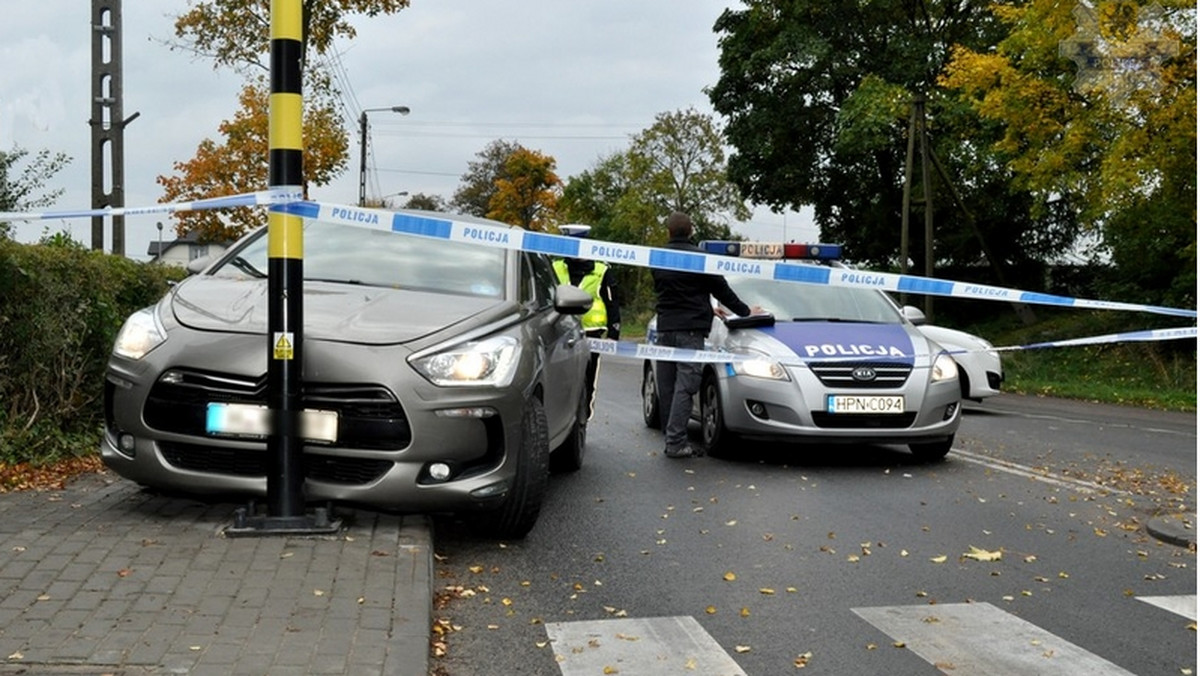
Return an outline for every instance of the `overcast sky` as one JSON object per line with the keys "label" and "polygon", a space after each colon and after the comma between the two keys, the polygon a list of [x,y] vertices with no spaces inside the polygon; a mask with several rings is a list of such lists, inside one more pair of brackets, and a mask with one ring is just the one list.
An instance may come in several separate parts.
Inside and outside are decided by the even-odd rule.
{"label": "overcast sky", "polygon": [[[649,127],[657,114],[687,109],[712,112],[704,90],[718,79],[715,20],[726,7],[742,7],[736,0],[522,0],[516,3],[491,0],[412,0],[412,7],[389,17],[354,17],[358,38],[339,45],[351,136],[349,169],[337,182],[311,191],[313,199],[349,204],[357,202],[359,155],[357,113],[364,108],[408,105],[411,114],[370,113],[368,196],[405,192],[451,196],[467,166],[488,143],[500,137],[553,156],[563,179],[592,168],[598,158],[628,147],[629,137]],[[6,3],[0,41],[0,148],[62,151],[75,159],[51,183],[67,190],[53,210],[91,207],[90,134],[91,0],[40,0]],[[173,17],[187,9],[185,0],[142,0],[123,3],[124,115],[140,114],[125,130],[125,204],[130,207],[156,204],[163,193],[155,177],[172,173],[173,163],[191,158],[202,138],[217,138],[217,125],[234,114],[241,77],[162,44],[172,36]],[[735,228],[749,238],[816,240],[816,231],[805,216],[757,210],[749,223]],[[155,223],[169,218],[151,215],[126,218],[126,254],[141,259],[157,236]],[[67,231],[90,246],[90,219],[16,224],[18,239],[32,242],[46,229]]]}

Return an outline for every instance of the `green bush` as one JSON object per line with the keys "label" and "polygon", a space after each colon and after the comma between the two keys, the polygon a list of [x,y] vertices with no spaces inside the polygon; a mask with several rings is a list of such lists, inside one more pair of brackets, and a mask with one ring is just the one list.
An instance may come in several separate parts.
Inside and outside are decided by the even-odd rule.
{"label": "green bush", "polygon": [[40,245],[27,245],[0,238],[0,462],[11,464],[26,462],[38,465],[64,458],[92,454],[98,447],[105,365],[116,333],[130,312],[154,303],[168,287],[168,282],[183,277],[181,269],[146,264],[89,250],[67,238],[53,238]]}

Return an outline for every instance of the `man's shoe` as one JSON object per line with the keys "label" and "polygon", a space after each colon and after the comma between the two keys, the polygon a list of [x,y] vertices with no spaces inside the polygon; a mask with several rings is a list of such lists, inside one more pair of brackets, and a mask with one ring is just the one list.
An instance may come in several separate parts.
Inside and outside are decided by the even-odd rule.
{"label": "man's shoe", "polygon": [[672,458],[691,458],[704,456],[703,450],[689,443],[675,448],[666,448],[664,452],[667,457]]}

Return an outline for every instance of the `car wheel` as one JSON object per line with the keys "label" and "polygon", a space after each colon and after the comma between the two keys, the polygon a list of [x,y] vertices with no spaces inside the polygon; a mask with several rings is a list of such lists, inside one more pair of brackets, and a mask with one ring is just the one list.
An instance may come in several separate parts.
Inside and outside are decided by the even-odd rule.
{"label": "car wheel", "polygon": [[586,386],[580,393],[579,402],[571,430],[566,440],[550,454],[550,471],[555,473],[572,472],[581,470],[586,442],[588,419],[590,408]]}
{"label": "car wheel", "polygon": [[954,435],[943,441],[927,443],[918,443],[910,444],[909,447],[913,455],[922,462],[934,462],[943,460],[950,451],[954,441]]}
{"label": "car wheel", "polygon": [[725,427],[722,405],[720,399],[720,395],[715,376],[710,373],[704,376],[700,391],[701,446],[708,455],[719,456],[727,449],[735,439],[735,435]]}
{"label": "car wheel", "polygon": [[642,390],[643,408],[643,417],[645,425],[652,429],[662,429],[660,402],[657,391],[656,383],[653,372],[653,365],[648,362],[644,365],[643,374]]}
{"label": "car wheel", "polygon": [[482,536],[500,539],[521,539],[532,529],[538,518],[549,478],[549,446],[546,415],[543,404],[535,398],[525,404],[522,422],[522,442],[517,450],[516,471],[509,491],[502,504],[494,511],[483,515],[473,523],[474,529]]}

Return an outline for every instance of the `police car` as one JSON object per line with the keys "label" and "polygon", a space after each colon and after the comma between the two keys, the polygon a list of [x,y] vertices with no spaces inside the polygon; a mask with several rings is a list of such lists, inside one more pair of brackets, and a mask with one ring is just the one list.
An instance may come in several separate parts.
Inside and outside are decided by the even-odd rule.
{"label": "police car", "polygon": [[[922,461],[942,460],[951,449],[961,418],[961,396],[957,365],[944,348],[918,330],[901,309],[883,290],[833,284],[799,284],[778,279],[825,278],[840,276],[870,277],[841,265],[839,245],[774,244],[702,241],[705,252],[736,257],[736,262],[721,266],[728,282],[744,303],[761,306],[770,316],[722,319],[715,315],[706,350],[731,353],[731,362],[704,362],[702,383],[692,416],[700,422],[700,444],[708,454],[727,455],[740,448],[740,440],[769,440],[826,444],[904,444]],[[651,361],[644,362],[642,389],[644,422],[653,429],[662,427],[662,408]],[[776,267],[774,278],[761,272],[769,259],[786,259],[786,267]],[[647,342],[656,342],[655,320],[650,320]]]}

